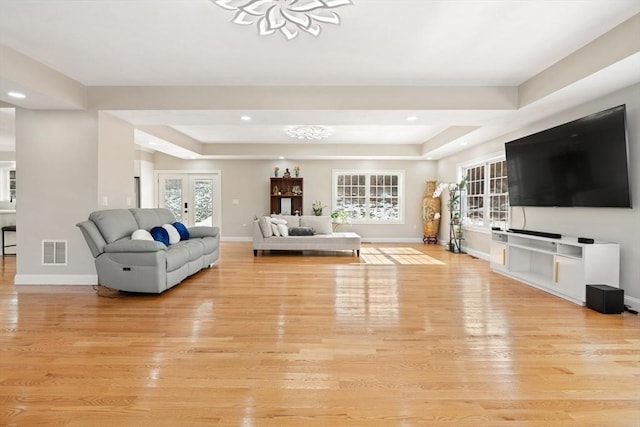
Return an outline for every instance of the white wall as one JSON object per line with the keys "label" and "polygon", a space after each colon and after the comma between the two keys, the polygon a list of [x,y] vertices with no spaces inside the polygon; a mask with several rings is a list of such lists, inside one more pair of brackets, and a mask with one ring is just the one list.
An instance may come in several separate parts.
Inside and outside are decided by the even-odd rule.
{"label": "white wall", "polygon": [[[86,220],[91,211],[99,209],[128,206],[128,199],[133,199],[134,144],[132,126],[120,120],[93,110],[54,111],[16,109],[16,156],[19,199],[16,209],[17,241],[17,267],[16,284],[81,284],[94,283],[96,279],[94,261],[76,223]],[[68,242],[68,263],[64,266],[43,266],[41,260],[42,240],[63,240]],[[104,197],[108,199],[108,207],[101,204]]]}
{"label": "white wall", "polygon": [[[629,162],[632,209],[602,208],[526,208],[526,229],[560,233],[564,235],[589,237],[603,241],[620,243],[621,249],[621,286],[625,291],[625,296],[640,302],[640,203],[640,85],[635,85],[572,109],[519,131],[504,136],[445,159],[438,162],[438,171],[440,180],[448,181],[455,179],[455,172],[460,164],[499,151],[504,152],[504,143],[617,105],[626,104],[627,112],[627,129],[629,149]],[[465,244],[469,251],[487,254],[489,249],[490,236],[488,232],[483,233],[467,230]],[[523,210],[518,207],[512,209],[511,228],[524,228]]]}
{"label": "white wall", "polygon": [[135,153],[136,160],[134,162],[135,165],[134,170],[134,176],[138,176],[140,179],[140,207],[145,208],[155,207],[155,197],[154,172],[155,168],[154,163],[154,158],[153,154],[139,150],[138,149]]}
{"label": "white wall", "polygon": [[[333,169],[399,169],[405,171],[406,198],[405,203],[405,224],[397,225],[352,225],[350,230],[357,232],[366,240],[383,240],[388,239],[422,241],[422,200],[426,180],[436,180],[436,164],[432,161],[332,161],[320,160],[316,161],[266,160],[183,160],[156,153],[155,170],[178,170],[204,172],[214,170],[221,170],[222,192],[222,219],[223,239],[248,239],[252,234],[252,221],[254,217],[269,213],[270,201],[270,187],[269,178],[273,176],[273,169],[277,164],[283,172],[288,167],[292,172],[295,165],[299,165],[302,169],[300,174],[304,179],[304,214],[311,214],[311,204],[317,200],[326,205],[331,206]],[[331,214],[330,207],[323,213]],[[238,200],[238,204],[232,204],[233,200]]]}
{"label": "white wall", "polygon": [[132,208],[135,202],[134,193],[134,130],[133,126],[109,114],[100,112],[99,117],[98,159],[98,198],[97,203],[101,209],[114,208]]}
{"label": "white wall", "polygon": [[[81,234],[75,224],[86,219],[89,213],[97,208],[98,134],[98,114],[94,111],[52,111],[16,109],[16,156],[19,197],[16,216],[18,253],[16,283],[44,283],[48,284],[86,282],[95,272],[93,259]],[[43,240],[66,240],[68,244],[68,266],[41,266],[41,249]]]}

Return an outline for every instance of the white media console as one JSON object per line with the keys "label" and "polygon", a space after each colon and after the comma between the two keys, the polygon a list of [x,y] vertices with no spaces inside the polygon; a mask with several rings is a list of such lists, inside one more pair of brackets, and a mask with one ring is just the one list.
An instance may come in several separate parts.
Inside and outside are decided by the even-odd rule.
{"label": "white media console", "polygon": [[591,244],[579,243],[577,238],[565,237],[555,238],[501,231],[493,231],[490,249],[490,258],[491,268],[497,272],[578,304],[584,305],[586,300],[585,291],[587,284],[603,284],[619,288],[620,252],[619,244],[599,242]]}

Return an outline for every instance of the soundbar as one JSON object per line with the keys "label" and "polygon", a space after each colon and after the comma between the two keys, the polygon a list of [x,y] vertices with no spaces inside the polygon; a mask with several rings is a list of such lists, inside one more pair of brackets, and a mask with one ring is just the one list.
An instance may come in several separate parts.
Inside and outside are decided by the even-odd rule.
{"label": "soundbar", "polygon": [[519,229],[509,228],[508,231],[513,233],[530,235],[549,238],[555,239],[559,239],[563,236],[561,234],[555,233],[546,232],[529,230]]}

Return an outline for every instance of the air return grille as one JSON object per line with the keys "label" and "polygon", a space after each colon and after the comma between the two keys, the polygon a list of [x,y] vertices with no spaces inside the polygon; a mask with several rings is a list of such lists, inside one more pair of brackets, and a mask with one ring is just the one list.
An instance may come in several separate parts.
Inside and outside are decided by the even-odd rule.
{"label": "air return grille", "polygon": [[67,241],[59,240],[54,240],[52,241],[42,241],[42,265],[67,265]]}

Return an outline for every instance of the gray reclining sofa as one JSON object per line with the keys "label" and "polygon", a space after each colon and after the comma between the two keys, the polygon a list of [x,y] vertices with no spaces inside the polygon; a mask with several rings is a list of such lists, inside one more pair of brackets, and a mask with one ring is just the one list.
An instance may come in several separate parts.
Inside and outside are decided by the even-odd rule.
{"label": "gray reclining sofa", "polygon": [[78,224],[94,258],[99,284],[111,288],[130,292],[161,293],[201,270],[216,263],[219,257],[219,249],[220,235],[218,227],[200,226],[188,228],[189,238],[168,246],[156,240],[132,240],[132,234],[140,229],[148,231],[157,226],[172,224],[176,221],[170,210],[161,208],[138,208],[136,209],[112,209],[96,211],[90,214],[89,219]]}

